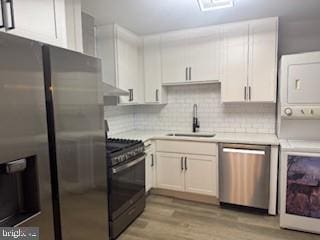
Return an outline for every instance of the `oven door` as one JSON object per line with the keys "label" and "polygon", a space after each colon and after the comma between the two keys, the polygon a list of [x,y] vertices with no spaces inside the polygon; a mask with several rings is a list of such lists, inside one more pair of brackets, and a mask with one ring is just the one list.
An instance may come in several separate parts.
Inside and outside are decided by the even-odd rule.
{"label": "oven door", "polygon": [[320,153],[283,152],[281,162],[281,186],[280,223],[281,227],[303,231],[316,233],[320,233],[319,225],[320,223]]}
{"label": "oven door", "polygon": [[134,203],[138,200],[145,195],[145,155],[143,155],[131,161],[121,165],[115,167],[110,169],[109,176],[109,217],[111,221],[114,221]]}

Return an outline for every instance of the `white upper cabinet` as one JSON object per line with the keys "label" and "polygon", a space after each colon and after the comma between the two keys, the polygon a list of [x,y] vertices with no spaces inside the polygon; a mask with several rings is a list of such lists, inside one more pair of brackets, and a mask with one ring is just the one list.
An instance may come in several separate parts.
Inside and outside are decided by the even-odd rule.
{"label": "white upper cabinet", "polygon": [[190,68],[189,73],[189,77],[190,81],[199,81],[201,82],[214,80],[219,81],[220,79],[220,48],[219,27],[209,27],[207,28],[201,28],[190,31],[188,42],[187,56],[188,60],[188,64]]}
{"label": "white upper cabinet", "polygon": [[[90,30],[88,25],[87,22],[87,18],[84,18],[84,24],[82,21],[82,9],[81,0],[65,0],[66,22],[67,44],[67,48],[71,50],[76,51],[83,53],[84,52],[83,31],[86,37],[88,33],[92,36],[93,40],[95,38],[93,30]],[[94,23],[92,23],[91,28],[94,28]]]}
{"label": "white upper cabinet", "polygon": [[150,104],[161,104],[166,103],[167,99],[166,88],[162,87],[161,76],[161,56],[160,43],[161,39],[160,35],[155,35],[153,36],[148,36],[144,37],[144,72],[145,94],[145,103]]}
{"label": "white upper cabinet", "polygon": [[144,87],[143,64],[143,39],[128,30],[117,25],[97,26],[97,56],[102,59],[102,69],[103,81],[113,86],[119,87],[119,88],[129,92],[129,96],[120,97],[120,104],[140,104],[144,103]]}
{"label": "white upper cabinet", "polygon": [[165,84],[176,83],[180,83],[184,82],[188,80],[188,70],[189,68],[187,58],[187,51],[188,47],[186,39],[188,35],[182,32],[166,34],[161,37],[161,46],[162,68],[162,83]]}
{"label": "white upper cabinet", "polygon": [[115,25],[107,25],[103,26],[98,26],[96,29],[96,49],[97,55],[101,60],[103,81],[108,84],[115,87],[117,86],[116,65],[116,55],[115,57],[116,51],[116,34]]}
{"label": "white upper cabinet", "polygon": [[230,24],[223,26],[223,54],[221,59],[223,63],[222,82],[222,102],[276,102],[277,72],[278,29],[278,18],[264,19],[234,24]]}
{"label": "white upper cabinet", "polygon": [[164,85],[211,81],[213,80],[218,81],[219,79],[220,67],[220,63],[219,59],[220,55],[219,50],[220,43],[218,27],[207,27],[205,28],[201,28],[167,33],[162,35],[161,45],[162,67],[162,81]]}
{"label": "white upper cabinet", "polygon": [[277,60],[278,56],[277,52],[278,48],[278,34],[277,36],[278,28],[278,21],[275,19],[267,19],[250,23],[249,28],[249,60],[250,58],[249,67],[248,80],[249,92],[250,96],[249,97],[251,102],[276,102],[277,74]]}
{"label": "white upper cabinet", "polygon": [[5,23],[8,34],[9,33],[47,43],[63,47],[66,47],[66,28],[65,5],[65,0],[43,0],[39,1],[29,0],[15,0],[3,3],[5,11]]}
{"label": "white upper cabinet", "polygon": [[117,26],[116,31],[117,36],[116,41],[116,47],[117,73],[118,87],[124,90],[129,91],[129,97],[120,97],[120,104],[135,104],[144,103],[144,94],[143,69],[143,47],[141,38],[140,38],[127,30],[121,27]]}
{"label": "white upper cabinet", "polygon": [[222,102],[276,102],[277,74],[278,26],[278,17],[265,19],[177,31],[154,35],[141,37],[117,25],[101,26],[97,27],[97,54],[102,60],[103,78],[106,82],[130,92],[129,97],[120,97],[120,104],[163,104],[167,102],[166,86],[175,85],[221,82],[221,90]]}
{"label": "white upper cabinet", "polygon": [[249,45],[248,34],[248,24],[230,24],[230,25],[223,27],[223,49],[224,53],[221,59],[223,62],[222,84],[222,88],[221,93],[223,102],[237,102],[246,101],[246,96],[248,73],[248,49]]}

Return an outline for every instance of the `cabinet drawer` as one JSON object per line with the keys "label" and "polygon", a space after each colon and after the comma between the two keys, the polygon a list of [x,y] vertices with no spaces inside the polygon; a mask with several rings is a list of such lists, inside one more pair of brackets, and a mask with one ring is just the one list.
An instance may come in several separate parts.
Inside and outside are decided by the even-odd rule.
{"label": "cabinet drawer", "polygon": [[156,146],[157,144],[157,151],[160,152],[167,152],[178,153],[189,154],[204,155],[208,155],[217,156],[218,152],[218,147],[216,143],[199,142],[189,141],[182,141],[162,140],[158,140]]}

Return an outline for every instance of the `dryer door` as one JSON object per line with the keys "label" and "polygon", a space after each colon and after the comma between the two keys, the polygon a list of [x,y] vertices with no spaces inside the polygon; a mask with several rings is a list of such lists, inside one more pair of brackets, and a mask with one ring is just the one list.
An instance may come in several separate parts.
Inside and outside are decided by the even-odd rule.
{"label": "dryer door", "polygon": [[290,65],[288,69],[288,104],[320,104],[320,96],[319,92],[320,86],[320,60],[319,62],[296,64]]}

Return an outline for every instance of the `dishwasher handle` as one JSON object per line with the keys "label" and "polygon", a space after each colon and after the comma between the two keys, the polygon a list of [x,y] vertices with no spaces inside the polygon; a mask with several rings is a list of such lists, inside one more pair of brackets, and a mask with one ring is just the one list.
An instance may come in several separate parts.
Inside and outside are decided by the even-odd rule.
{"label": "dishwasher handle", "polygon": [[234,153],[243,154],[260,155],[266,155],[266,152],[263,150],[258,150],[246,149],[234,148],[230,148],[224,147],[223,150],[224,153]]}

